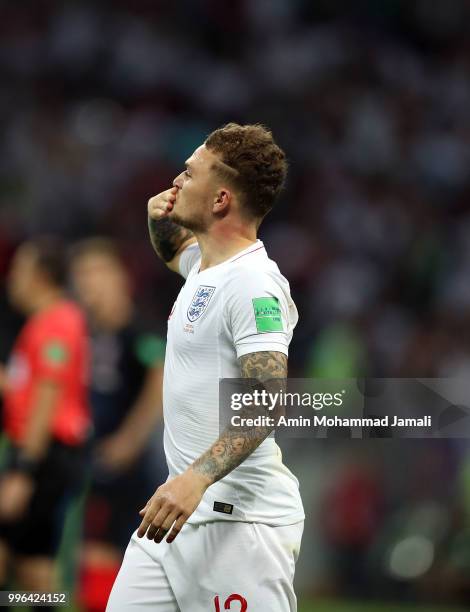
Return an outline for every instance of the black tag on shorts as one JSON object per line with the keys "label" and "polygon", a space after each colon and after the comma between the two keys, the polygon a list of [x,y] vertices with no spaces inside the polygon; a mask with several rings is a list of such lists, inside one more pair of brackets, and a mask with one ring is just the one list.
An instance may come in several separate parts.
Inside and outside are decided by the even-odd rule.
{"label": "black tag on shorts", "polygon": [[233,510],[233,505],[231,504],[219,502],[214,502],[213,509],[214,511],[226,514],[232,514]]}

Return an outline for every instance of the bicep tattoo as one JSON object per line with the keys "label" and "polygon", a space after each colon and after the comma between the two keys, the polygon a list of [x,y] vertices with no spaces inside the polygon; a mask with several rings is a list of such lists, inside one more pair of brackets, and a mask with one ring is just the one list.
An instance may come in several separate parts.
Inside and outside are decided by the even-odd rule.
{"label": "bicep tattoo", "polygon": [[260,382],[264,382],[276,378],[287,378],[287,356],[283,353],[272,351],[261,351],[242,356],[239,361],[240,363],[242,377],[247,378],[256,379]]}

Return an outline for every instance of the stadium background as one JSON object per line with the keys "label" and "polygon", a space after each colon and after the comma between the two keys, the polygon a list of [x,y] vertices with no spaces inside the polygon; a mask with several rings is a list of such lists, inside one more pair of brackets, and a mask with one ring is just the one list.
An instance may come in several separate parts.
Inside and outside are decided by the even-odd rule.
{"label": "stadium background", "polygon": [[[220,3],[213,0],[117,0],[106,2],[41,2],[0,3],[0,131],[0,277],[3,282],[14,247],[29,236],[58,233],[70,243],[95,234],[115,237],[126,256],[143,316],[160,332],[164,332],[167,315],[181,282],[157,261],[146,238],[146,204],[149,197],[167,187],[187,156],[211,130],[229,120],[267,123],[288,154],[291,166],[287,191],[262,228],[261,237],[289,280],[301,316],[290,355],[291,375],[343,377],[366,376],[469,376],[470,250],[469,174],[470,150],[470,2],[466,0],[439,1],[235,0]],[[466,442],[303,441],[285,447],[287,461],[300,477],[307,518],[297,583],[302,610],[369,611],[360,601],[372,600],[371,610],[444,609],[470,601],[470,458]],[[10,342],[11,318],[2,311],[0,322],[2,360]],[[312,605],[321,599],[339,602]]]}

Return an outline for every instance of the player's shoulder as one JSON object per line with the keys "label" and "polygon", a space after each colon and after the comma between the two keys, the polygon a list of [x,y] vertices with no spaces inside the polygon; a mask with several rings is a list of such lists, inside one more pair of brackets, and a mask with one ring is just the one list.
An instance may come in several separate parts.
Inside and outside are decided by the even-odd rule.
{"label": "player's shoulder", "polygon": [[76,333],[81,334],[86,330],[86,318],[84,313],[80,306],[75,302],[65,298],[53,306],[46,311],[42,313],[42,316],[36,318],[35,322],[35,326],[38,332],[42,334],[57,333],[69,336]]}
{"label": "player's shoulder", "polygon": [[66,299],[57,305],[57,311],[55,314],[55,316],[65,321],[72,322],[78,325],[82,325],[86,319],[84,312],[79,304],[78,304],[72,300]]}
{"label": "player's shoulder", "polygon": [[269,257],[263,245],[256,250],[230,262],[227,267],[225,276],[225,281],[227,285],[231,285],[236,284],[240,287],[245,286],[251,286],[254,284],[262,284],[268,282],[282,283],[286,282],[276,262]]}

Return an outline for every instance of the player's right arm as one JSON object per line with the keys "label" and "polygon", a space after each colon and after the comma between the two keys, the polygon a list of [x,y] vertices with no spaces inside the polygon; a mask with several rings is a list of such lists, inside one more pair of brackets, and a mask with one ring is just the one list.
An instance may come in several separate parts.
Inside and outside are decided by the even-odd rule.
{"label": "player's right arm", "polygon": [[153,247],[158,256],[162,259],[170,270],[179,273],[180,271],[179,265],[181,253],[190,245],[196,243],[196,239],[190,230],[188,230],[172,222],[168,217],[173,207],[178,189],[176,186],[151,198],[148,203],[148,223],[150,238]]}

